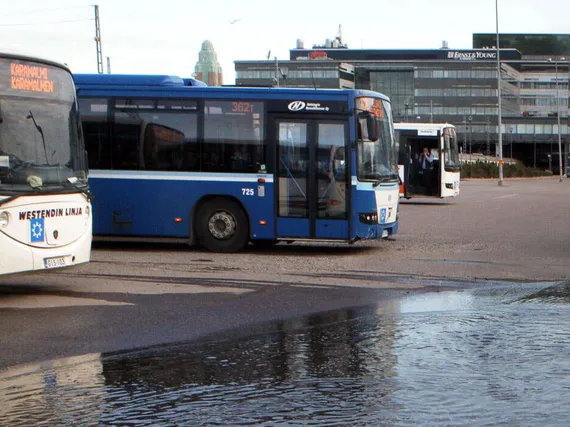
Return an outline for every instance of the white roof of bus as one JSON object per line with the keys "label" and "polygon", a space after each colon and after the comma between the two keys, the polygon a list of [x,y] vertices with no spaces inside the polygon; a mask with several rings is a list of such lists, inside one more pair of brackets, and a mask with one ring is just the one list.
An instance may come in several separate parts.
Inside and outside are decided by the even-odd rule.
{"label": "white roof of bus", "polygon": [[452,124],[448,123],[421,123],[409,122],[407,123],[394,123],[394,129],[401,130],[427,129],[431,129],[435,128],[439,129],[447,127],[456,127]]}

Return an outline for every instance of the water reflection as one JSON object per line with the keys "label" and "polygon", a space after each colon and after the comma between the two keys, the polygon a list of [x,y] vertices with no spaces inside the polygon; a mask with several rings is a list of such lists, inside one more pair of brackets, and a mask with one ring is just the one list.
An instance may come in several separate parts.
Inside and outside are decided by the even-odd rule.
{"label": "water reflection", "polygon": [[96,425],[102,414],[101,406],[104,401],[105,394],[101,360],[99,354],[91,354],[54,361],[15,368],[0,374],[0,425],[7,425]]}
{"label": "water reflection", "polygon": [[[280,324],[278,332],[236,342],[219,341],[198,347],[182,346],[105,358],[103,365],[107,394],[107,415],[101,419],[107,423],[142,422],[140,408],[152,412],[152,423],[163,422],[186,423],[190,425],[258,425],[267,421],[272,425],[288,425],[301,422],[307,425],[322,425],[328,419],[346,425],[368,417],[369,406],[364,404],[368,400],[376,405],[391,392],[390,381],[396,374],[396,359],[393,353],[396,318],[379,322],[375,315],[376,306],[361,309],[341,311]],[[192,414],[192,420],[187,420],[188,414]],[[134,398],[138,405],[130,404]]]}
{"label": "water reflection", "polygon": [[333,312],[272,325],[273,332],[241,339],[163,347],[118,354],[110,354],[4,373],[0,378],[0,389],[3,405],[0,419],[11,425],[29,425],[43,422],[50,425],[174,425],[205,426],[226,425],[303,426],[455,425],[565,425],[570,416],[570,326],[568,322],[570,305],[563,303],[570,293],[567,284],[494,284],[487,288],[416,295],[402,300],[384,301],[369,307]]}

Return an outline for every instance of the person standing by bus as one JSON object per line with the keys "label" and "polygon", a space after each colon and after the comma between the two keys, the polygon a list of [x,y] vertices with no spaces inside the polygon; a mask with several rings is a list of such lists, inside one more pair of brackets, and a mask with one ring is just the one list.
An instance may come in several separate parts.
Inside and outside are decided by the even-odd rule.
{"label": "person standing by bus", "polygon": [[434,157],[431,151],[428,147],[424,147],[422,152],[419,157],[420,170],[429,170],[432,168]]}
{"label": "person standing by bus", "polygon": [[433,155],[428,147],[424,147],[422,152],[419,157],[419,174],[420,172],[422,186],[424,186],[430,195],[432,191],[432,176],[434,156]]}

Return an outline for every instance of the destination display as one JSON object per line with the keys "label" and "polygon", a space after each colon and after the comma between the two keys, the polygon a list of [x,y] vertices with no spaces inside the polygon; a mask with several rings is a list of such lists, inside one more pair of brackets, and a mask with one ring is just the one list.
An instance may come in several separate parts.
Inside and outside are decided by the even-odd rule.
{"label": "destination display", "polygon": [[12,94],[16,96],[24,95],[28,97],[56,99],[73,99],[74,92],[71,78],[68,73],[64,70],[54,66],[27,61],[21,59],[5,58],[0,58],[0,93],[7,94]]}
{"label": "destination display", "polygon": [[11,89],[24,91],[41,92],[53,93],[55,91],[54,86],[54,81],[50,79],[48,67],[24,64],[16,62],[10,62],[10,85]]}

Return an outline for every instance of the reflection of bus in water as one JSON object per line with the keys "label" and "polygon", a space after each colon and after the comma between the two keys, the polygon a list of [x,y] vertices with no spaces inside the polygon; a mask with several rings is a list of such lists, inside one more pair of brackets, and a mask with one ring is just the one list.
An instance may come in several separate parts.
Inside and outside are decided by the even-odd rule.
{"label": "reflection of bus in water", "polygon": [[210,250],[228,252],[241,250],[249,243],[268,245],[283,241],[313,240],[351,243],[361,239],[386,238],[397,231],[398,183],[391,110],[388,98],[375,92],[348,90],[313,90],[286,88],[236,88],[188,86],[178,76],[74,75],[90,164],[90,182],[94,195],[94,234],[98,239],[171,240],[200,243]]}
{"label": "reflection of bus in water", "polygon": [[87,163],[77,108],[75,89],[70,71],[59,64],[28,57],[0,54],[0,274],[4,274],[69,266],[89,261],[91,244],[91,211],[87,182]]}
{"label": "reflection of bus in water", "polygon": [[[442,198],[458,196],[460,189],[460,165],[456,131],[452,124],[444,123],[394,123],[398,156],[399,174],[401,179],[400,192],[400,197],[437,197]],[[431,160],[426,167],[423,157],[424,148],[431,156]]]}

